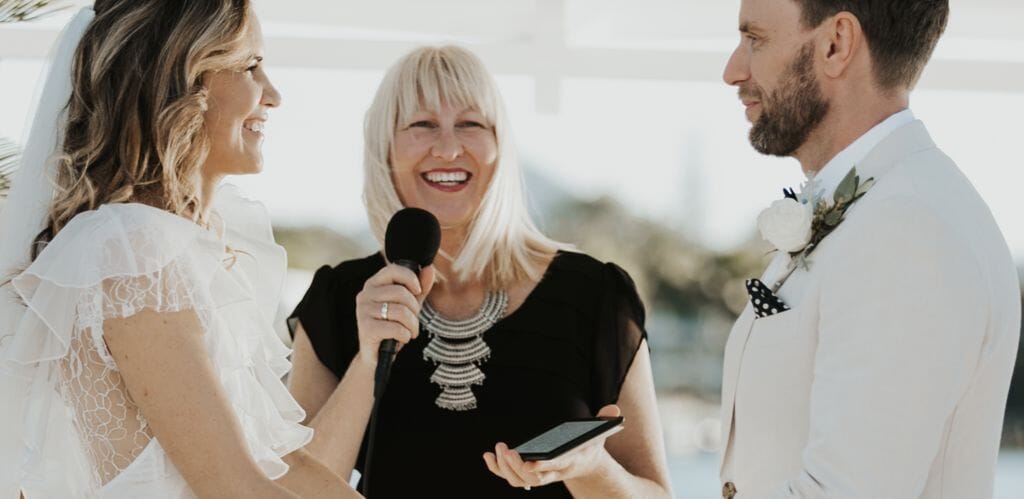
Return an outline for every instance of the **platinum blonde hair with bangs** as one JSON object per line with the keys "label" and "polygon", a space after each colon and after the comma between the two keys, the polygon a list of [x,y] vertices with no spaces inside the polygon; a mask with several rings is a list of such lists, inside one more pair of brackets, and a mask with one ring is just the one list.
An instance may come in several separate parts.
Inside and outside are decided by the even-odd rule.
{"label": "platinum blonde hair with bangs", "polygon": [[503,289],[523,279],[539,280],[543,275],[546,263],[560,249],[570,249],[569,245],[557,242],[542,234],[529,216],[521,167],[518,163],[504,106],[495,82],[479,59],[466,49],[456,46],[428,47],[417,48],[406,55],[388,70],[366,115],[364,127],[364,199],[372,232],[382,247],[388,220],[403,206],[391,177],[390,156],[398,123],[422,108],[440,109],[443,103],[471,108],[480,112],[493,128],[497,145],[497,157],[494,174],[478,209],[471,220],[467,238],[459,255],[440,255],[451,260],[456,276],[440,276],[465,281],[480,277],[490,289]]}

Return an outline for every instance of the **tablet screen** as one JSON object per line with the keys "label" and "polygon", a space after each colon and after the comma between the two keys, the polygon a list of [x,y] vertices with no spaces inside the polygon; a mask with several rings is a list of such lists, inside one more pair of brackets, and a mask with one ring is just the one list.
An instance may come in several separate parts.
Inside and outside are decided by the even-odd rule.
{"label": "tablet screen", "polygon": [[599,420],[593,421],[573,421],[565,422],[532,439],[516,448],[516,451],[522,454],[535,453],[545,453],[550,452],[562,445],[587,433],[588,432],[608,423],[607,421]]}

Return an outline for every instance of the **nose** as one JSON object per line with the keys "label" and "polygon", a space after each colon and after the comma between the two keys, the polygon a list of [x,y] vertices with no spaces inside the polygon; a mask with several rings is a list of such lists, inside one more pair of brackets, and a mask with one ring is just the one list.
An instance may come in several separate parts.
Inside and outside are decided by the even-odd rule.
{"label": "nose", "polygon": [[443,127],[439,137],[432,147],[431,153],[434,157],[449,162],[453,161],[462,155],[463,151],[463,147],[460,141],[456,135],[454,129],[447,127]]}
{"label": "nose", "polygon": [[270,108],[275,108],[280,106],[282,97],[280,93],[267,76],[264,75],[262,82],[263,92],[260,104]]}
{"label": "nose", "polygon": [[732,53],[724,70],[723,79],[728,85],[737,86],[749,79],[749,58],[741,43]]}

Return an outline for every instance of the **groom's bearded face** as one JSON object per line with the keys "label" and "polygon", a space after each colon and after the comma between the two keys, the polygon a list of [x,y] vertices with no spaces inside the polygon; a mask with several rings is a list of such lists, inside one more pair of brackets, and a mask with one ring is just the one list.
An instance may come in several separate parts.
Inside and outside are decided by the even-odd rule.
{"label": "groom's bearded face", "polygon": [[824,97],[819,83],[814,74],[813,54],[815,49],[809,41],[793,59],[779,79],[777,87],[768,94],[752,80],[739,85],[739,94],[741,99],[756,100],[761,103],[761,113],[754,122],[749,134],[749,139],[753,147],[761,153],[778,156],[790,156],[806,142],[809,136],[821,122],[829,110],[829,103]]}

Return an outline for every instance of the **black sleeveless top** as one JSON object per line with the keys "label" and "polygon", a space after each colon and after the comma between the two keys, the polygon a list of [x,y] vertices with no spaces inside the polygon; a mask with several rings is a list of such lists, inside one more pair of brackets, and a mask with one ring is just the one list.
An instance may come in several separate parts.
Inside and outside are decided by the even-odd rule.
{"label": "black sleeveless top", "polygon": [[[568,498],[572,496],[561,482],[527,491],[512,487],[488,470],[482,456],[501,440],[512,448],[568,418],[593,417],[602,406],[616,402],[623,380],[644,337],[644,309],[630,276],[618,266],[578,253],[560,252],[551,263],[543,278],[520,307],[485,332],[482,339],[491,347],[491,357],[480,366],[487,379],[472,388],[478,408],[460,412],[437,408],[435,400],[442,390],[428,380],[436,367],[422,356],[429,337],[423,332],[397,354],[379,412],[371,485],[374,499],[424,497],[507,498]],[[354,303],[366,280],[386,265],[382,255],[376,255],[319,268],[307,293],[288,320],[291,326],[299,319],[320,361],[341,380],[359,348]],[[355,469],[363,470],[366,447],[365,437]],[[637,326],[631,333],[629,322]]]}

